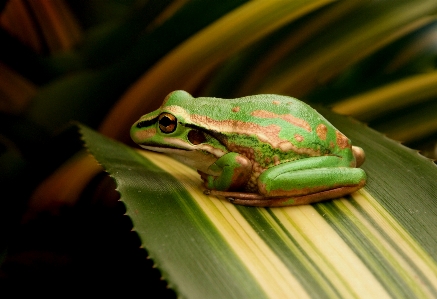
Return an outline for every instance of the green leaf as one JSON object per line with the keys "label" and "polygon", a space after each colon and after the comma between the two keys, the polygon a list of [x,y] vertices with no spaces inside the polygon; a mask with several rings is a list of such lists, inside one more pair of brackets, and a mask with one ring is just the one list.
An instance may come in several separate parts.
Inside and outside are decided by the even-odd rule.
{"label": "green leaf", "polygon": [[390,297],[401,298],[437,297],[437,240],[433,237],[437,228],[437,207],[434,202],[437,197],[436,166],[427,159],[353,120],[322,110],[329,120],[366,151],[367,159],[363,166],[369,177],[367,186],[350,197],[310,205],[279,208],[257,208],[232,205],[223,198],[205,196],[202,192],[200,176],[193,170],[161,154],[139,151],[107,138],[83,126],[80,129],[88,149],[117,182],[118,190],[143,244],[166,280],[180,297],[197,298],[278,298],[289,297],[336,298],[343,297],[376,298]]}
{"label": "green leaf", "polygon": [[412,106],[402,111],[402,114],[398,113],[396,117],[392,117],[383,122],[374,124],[373,127],[386,134],[391,138],[405,142],[412,143],[426,138],[435,134],[437,130],[437,121],[436,117],[437,111],[437,102],[433,99],[421,104]]}
{"label": "green leaf", "polygon": [[190,196],[183,184],[149,160],[144,158],[137,152],[123,144],[112,141],[97,133],[85,127],[80,128],[89,149],[116,179],[118,183],[118,189],[121,194],[128,194],[121,199],[126,205],[128,214],[134,222],[134,228],[140,236],[151,257],[162,272],[164,277],[168,279],[171,286],[178,290],[187,297],[196,296],[208,294],[209,298],[219,297],[224,298],[240,294],[240,298],[248,296],[255,297],[263,293],[261,289],[256,287],[255,278],[247,271],[235,252],[230,251],[228,245],[207,216],[203,213],[201,208]]}

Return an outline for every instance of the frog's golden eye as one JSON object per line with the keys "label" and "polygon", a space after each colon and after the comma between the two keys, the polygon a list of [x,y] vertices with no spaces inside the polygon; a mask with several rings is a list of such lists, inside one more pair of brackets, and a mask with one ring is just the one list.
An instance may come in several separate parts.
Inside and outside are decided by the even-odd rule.
{"label": "frog's golden eye", "polygon": [[177,120],[175,116],[169,113],[161,113],[158,119],[159,127],[162,132],[167,134],[175,131],[177,126]]}

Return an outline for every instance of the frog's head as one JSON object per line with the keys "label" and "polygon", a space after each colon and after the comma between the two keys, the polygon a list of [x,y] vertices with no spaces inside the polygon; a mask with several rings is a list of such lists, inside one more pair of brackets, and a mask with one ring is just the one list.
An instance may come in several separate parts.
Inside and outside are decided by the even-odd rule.
{"label": "frog's head", "polygon": [[133,141],[145,149],[165,153],[171,155],[184,163],[192,166],[200,170],[204,169],[214,162],[219,157],[226,153],[225,147],[207,129],[192,121],[189,107],[193,106],[193,102],[197,100],[188,93],[184,91],[174,91],[167,96],[159,109],[143,116],[131,127],[130,134]]}

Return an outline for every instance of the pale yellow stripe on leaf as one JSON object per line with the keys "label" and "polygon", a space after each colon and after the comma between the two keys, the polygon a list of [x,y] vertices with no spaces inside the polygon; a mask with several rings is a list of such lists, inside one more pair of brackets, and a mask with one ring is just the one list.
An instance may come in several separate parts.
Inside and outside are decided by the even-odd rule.
{"label": "pale yellow stripe on leaf", "polygon": [[[234,249],[262,286],[266,293],[272,298],[307,298],[308,296],[305,290],[302,286],[273,251],[259,236],[239,212],[233,204],[222,200],[207,198],[211,203],[215,204],[222,214],[224,219],[217,218],[214,222],[217,226],[225,221],[232,223],[234,229],[239,234],[238,239],[232,238],[227,238],[229,243]],[[220,230],[226,235],[227,231]]]}
{"label": "pale yellow stripe on leaf", "polygon": [[[333,297],[335,294],[329,294],[330,288],[325,284],[327,283],[320,273],[314,271],[310,263],[312,261],[318,268],[322,270],[325,277],[330,281],[338,282],[334,286],[343,297],[357,297],[356,291],[345,281],[342,275],[330,261],[325,258],[324,255],[330,256],[339,254],[331,247],[325,247],[323,253],[321,252],[312,239],[320,237],[320,235],[307,235],[308,231],[314,231],[313,224],[311,219],[317,213],[312,206],[295,206],[297,207],[279,208],[272,209],[275,215],[286,230],[298,243],[304,252],[309,256],[311,260],[305,260],[306,258],[302,254],[300,260],[307,265],[307,270],[312,272],[312,276],[319,279],[319,285],[324,287],[327,292],[327,297]],[[293,246],[287,235],[283,234],[282,238],[289,248]],[[299,225],[294,221],[296,220],[301,223]]]}
{"label": "pale yellow stripe on leaf", "polygon": [[[415,291],[418,298],[429,297],[433,294],[426,293],[427,289],[425,288],[417,288],[421,283],[416,275],[414,270],[410,266],[403,258],[378,231],[378,230],[369,223],[353,206],[348,200],[344,200],[341,202],[344,206],[339,205],[346,213],[345,208],[359,220],[359,224],[360,230],[364,233],[383,256],[386,262],[396,269],[397,275],[401,277],[404,282],[414,291]],[[400,247],[407,247],[409,246],[399,237],[396,244]],[[356,201],[367,201],[364,197],[359,197]],[[387,222],[380,223],[382,228],[386,228]]]}
{"label": "pale yellow stripe on leaf", "polygon": [[[326,298],[334,298],[338,296],[329,285],[328,281],[331,281],[332,275],[328,274],[325,276],[329,279],[325,280],[317,269],[313,267],[313,262],[319,266],[318,262],[324,262],[321,260],[313,259],[317,254],[319,254],[309,248],[304,248],[304,252],[301,251],[301,248],[304,243],[299,236],[298,228],[285,225],[286,229],[285,232],[275,218],[274,218],[265,210],[261,210],[264,218],[271,226],[272,228],[278,235],[286,246],[304,266],[305,270],[310,273],[311,277],[318,281],[318,287],[324,290]],[[288,221],[287,209],[299,209],[300,207],[283,207],[279,208],[271,208],[277,218],[281,220],[280,223],[284,225],[283,220]],[[290,239],[287,233],[291,234],[295,238],[298,243],[297,247]],[[340,292],[350,296],[352,290]],[[310,255],[311,259],[306,258]]]}
{"label": "pale yellow stripe on leaf", "polygon": [[365,190],[361,189],[354,197],[357,202],[368,214],[400,248],[403,252],[406,255],[413,261],[415,265],[428,279],[437,290],[437,264],[421,247],[401,225]]}
{"label": "pale yellow stripe on leaf", "polygon": [[264,290],[267,295],[272,298],[308,298],[308,294],[293,275],[288,270],[282,262],[268,246],[258,235],[244,218],[238,211],[235,206],[225,200],[210,196],[204,195],[200,188],[201,182],[199,175],[192,169],[164,155],[142,151],[140,153],[164,170],[168,172],[182,183],[201,208],[211,220],[227,241],[229,245],[257,280],[259,284]]}
{"label": "pale yellow stripe on leaf", "polygon": [[381,285],[353,251],[341,238],[322,216],[310,205],[277,209],[273,209],[275,214],[284,226],[310,255],[314,261],[335,286],[342,295],[346,297],[377,298],[390,298]]}
{"label": "pale yellow stripe on leaf", "polygon": [[[360,229],[380,252],[384,258],[396,271],[397,275],[401,277],[411,288],[416,294],[417,298],[426,297],[432,297],[432,293],[426,293],[429,289],[417,287],[423,283],[419,279],[414,270],[400,254],[393,247],[377,229],[368,222],[366,218],[359,213],[348,200],[342,200],[339,206],[343,211],[352,213],[359,221],[357,224]],[[392,237],[395,237],[397,246],[402,249],[407,249],[408,245],[396,232],[390,231],[390,229],[387,222],[380,222],[381,228]],[[368,201],[365,197],[358,195],[353,197],[357,200],[356,201],[366,205],[365,201]],[[411,259],[415,262],[419,260],[413,259],[420,257],[416,256]],[[349,211],[344,211],[346,207]]]}
{"label": "pale yellow stripe on leaf", "polygon": [[336,113],[358,117],[363,120],[369,120],[390,110],[398,109],[410,105],[419,101],[423,101],[437,94],[437,71],[408,77],[369,91],[346,99],[335,104],[332,108]]}

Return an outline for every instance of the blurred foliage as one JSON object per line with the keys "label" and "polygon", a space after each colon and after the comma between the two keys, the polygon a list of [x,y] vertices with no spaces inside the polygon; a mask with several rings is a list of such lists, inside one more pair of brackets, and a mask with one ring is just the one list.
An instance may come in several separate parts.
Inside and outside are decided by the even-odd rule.
{"label": "blurred foliage", "polygon": [[[0,33],[0,183],[4,193],[0,200],[0,226],[4,237],[0,238],[0,260],[4,255],[7,243],[29,233],[29,228],[46,222],[37,215],[62,215],[65,207],[77,207],[77,202],[86,202],[94,208],[112,206],[114,201],[104,199],[118,197],[113,189],[102,191],[98,188],[106,181],[81,151],[82,146],[75,130],[70,127],[70,121],[80,121],[111,137],[129,143],[127,127],[141,115],[157,107],[165,95],[175,89],[184,89],[196,96],[234,97],[266,92],[291,95],[313,104],[331,107],[338,113],[348,114],[434,159],[437,155],[437,84],[436,61],[437,47],[436,20],[437,4],[436,0],[360,1],[270,1],[132,0],[128,1],[68,0],[10,0],[1,2]],[[10,248],[17,253],[26,244]],[[63,231],[54,230],[52,238]],[[72,210],[80,216],[83,210]],[[0,276],[9,276],[4,270]]]}

